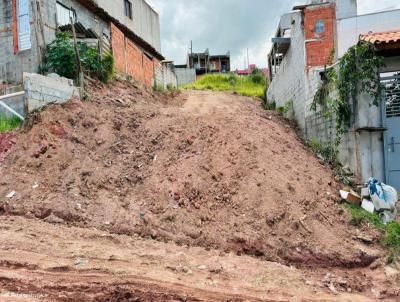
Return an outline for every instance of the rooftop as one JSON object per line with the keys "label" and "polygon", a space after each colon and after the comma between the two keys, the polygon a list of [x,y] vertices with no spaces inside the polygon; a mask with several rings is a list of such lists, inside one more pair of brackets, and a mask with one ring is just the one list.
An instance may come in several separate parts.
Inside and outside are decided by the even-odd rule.
{"label": "rooftop", "polygon": [[362,35],[360,35],[360,40],[368,42],[377,45],[388,44],[400,42],[400,30],[396,31],[395,31],[376,33],[370,32],[370,33]]}

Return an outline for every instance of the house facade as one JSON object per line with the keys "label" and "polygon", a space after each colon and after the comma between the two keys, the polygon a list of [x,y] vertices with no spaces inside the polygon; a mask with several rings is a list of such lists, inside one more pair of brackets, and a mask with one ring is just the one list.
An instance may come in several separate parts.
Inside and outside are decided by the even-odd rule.
{"label": "house facade", "polygon": [[154,80],[155,69],[160,66],[160,62],[164,59],[161,52],[159,16],[144,0],[119,0],[113,1],[95,0],[11,0],[9,1],[0,1],[0,82],[13,83],[21,83],[23,72],[38,72],[41,64],[46,46],[54,40],[57,32],[71,30],[71,17],[76,29],[78,38],[97,46],[102,52],[111,51],[115,59],[116,70],[127,74],[147,86],[151,86]]}
{"label": "house facade", "polygon": [[[275,102],[278,107],[283,106],[290,101],[293,105],[293,115],[306,139],[310,141],[328,142],[334,140],[336,136],[335,116],[328,116],[321,105],[315,111],[311,109],[311,104],[327,70],[331,68],[338,69],[338,62],[348,49],[363,40],[374,45],[376,52],[384,57],[387,66],[376,72],[385,87],[397,86],[397,75],[400,70],[400,47],[393,37],[399,29],[400,10],[387,11],[365,15],[357,15],[357,0],[332,0],[330,1],[312,1],[308,4],[294,7],[292,11],[282,16],[276,34],[272,39],[273,45],[268,57],[270,74],[270,83],[267,93],[268,102]],[[381,107],[371,106],[371,96],[359,94],[352,104],[350,128],[343,136],[339,148],[339,155],[342,163],[347,166],[357,177],[359,182],[367,181],[369,177],[374,176],[400,189],[400,168],[393,163],[400,162],[400,138],[400,126],[396,109],[397,100],[400,92],[393,88],[390,95],[382,96]],[[388,39],[377,42],[367,35],[380,36],[388,32],[393,34]],[[387,108],[395,108],[390,111],[397,122],[388,122]],[[333,91],[331,97],[337,97],[337,91]]]}
{"label": "house facade", "polygon": [[224,55],[210,55],[208,48],[204,53],[192,53],[188,54],[187,63],[187,68],[195,69],[197,75],[201,75],[209,73],[228,73],[231,71],[230,56],[230,52]]}

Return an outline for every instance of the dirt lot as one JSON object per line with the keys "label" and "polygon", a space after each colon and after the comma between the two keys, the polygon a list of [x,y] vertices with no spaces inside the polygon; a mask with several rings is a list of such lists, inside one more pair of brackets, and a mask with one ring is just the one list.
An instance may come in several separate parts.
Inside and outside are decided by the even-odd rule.
{"label": "dirt lot", "polygon": [[[398,302],[400,291],[399,275],[396,269],[384,265],[386,254],[378,244],[380,234],[367,225],[357,228],[349,224],[350,217],[337,202],[338,186],[329,167],[323,166],[301,142],[285,120],[274,113],[262,110],[258,100],[231,94],[206,92],[189,92],[175,96],[157,96],[124,82],[118,82],[110,88],[99,85],[91,88],[90,99],[85,101],[73,100],[63,105],[55,105],[32,117],[23,130],[13,136],[16,144],[0,166],[0,300],[17,301],[156,301],[369,301],[378,298]],[[371,238],[368,244],[361,238]]]}

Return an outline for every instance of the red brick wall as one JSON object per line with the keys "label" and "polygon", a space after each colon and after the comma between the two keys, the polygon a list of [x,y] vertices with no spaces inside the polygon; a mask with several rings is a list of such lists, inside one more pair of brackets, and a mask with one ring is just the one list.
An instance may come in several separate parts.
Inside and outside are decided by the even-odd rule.
{"label": "red brick wall", "polygon": [[126,39],[126,51],[127,69],[126,73],[131,76],[136,80],[142,83],[144,83],[143,76],[143,72],[142,51],[131,41],[127,38]]}
{"label": "red brick wall", "polygon": [[115,66],[117,70],[118,71],[124,73],[126,72],[125,50],[125,39],[124,35],[115,25],[111,23],[112,49],[113,54],[115,61]]}
{"label": "red brick wall", "polygon": [[144,78],[144,82],[146,86],[152,86],[154,75],[154,65],[153,60],[148,57],[147,55],[143,54],[143,64]]}
{"label": "red brick wall", "polygon": [[123,32],[118,29],[114,24],[111,24],[112,44],[112,50],[115,60],[115,64],[117,71],[128,74],[134,79],[139,82],[140,82],[149,87],[153,86],[154,70],[154,61],[160,64],[155,58],[151,59],[145,55],[141,49],[132,41],[128,38],[124,36]]}
{"label": "red brick wall", "polygon": [[[322,66],[327,64],[333,48],[335,44],[335,29],[336,11],[335,4],[329,4],[331,5],[317,6],[310,6],[304,10],[304,23],[306,40],[315,39],[318,41],[306,42],[307,64],[308,67]],[[318,34],[315,29],[318,21],[323,21],[325,29],[324,32]]]}

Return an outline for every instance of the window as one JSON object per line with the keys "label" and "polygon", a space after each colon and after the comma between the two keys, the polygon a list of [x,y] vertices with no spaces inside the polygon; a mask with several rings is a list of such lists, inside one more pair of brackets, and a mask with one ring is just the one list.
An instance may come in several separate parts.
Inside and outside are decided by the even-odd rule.
{"label": "window", "polygon": [[17,12],[18,20],[18,50],[21,51],[31,49],[31,35],[30,26],[29,5],[29,1],[27,0],[18,0]]}
{"label": "window", "polygon": [[62,26],[67,25],[71,23],[70,18],[76,19],[76,15],[74,10],[70,9],[58,2],[56,3],[57,11],[57,24],[58,26]]}
{"label": "window", "polygon": [[321,33],[325,32],[325,22],[321,20],[320,20],[316,22],[315,27],[315,31],[316,35],[320,35]]}
{"label": "window", "polygon": [[131,19],[132,19],[132,3],[128,0],[124,0],[125,15]]}

